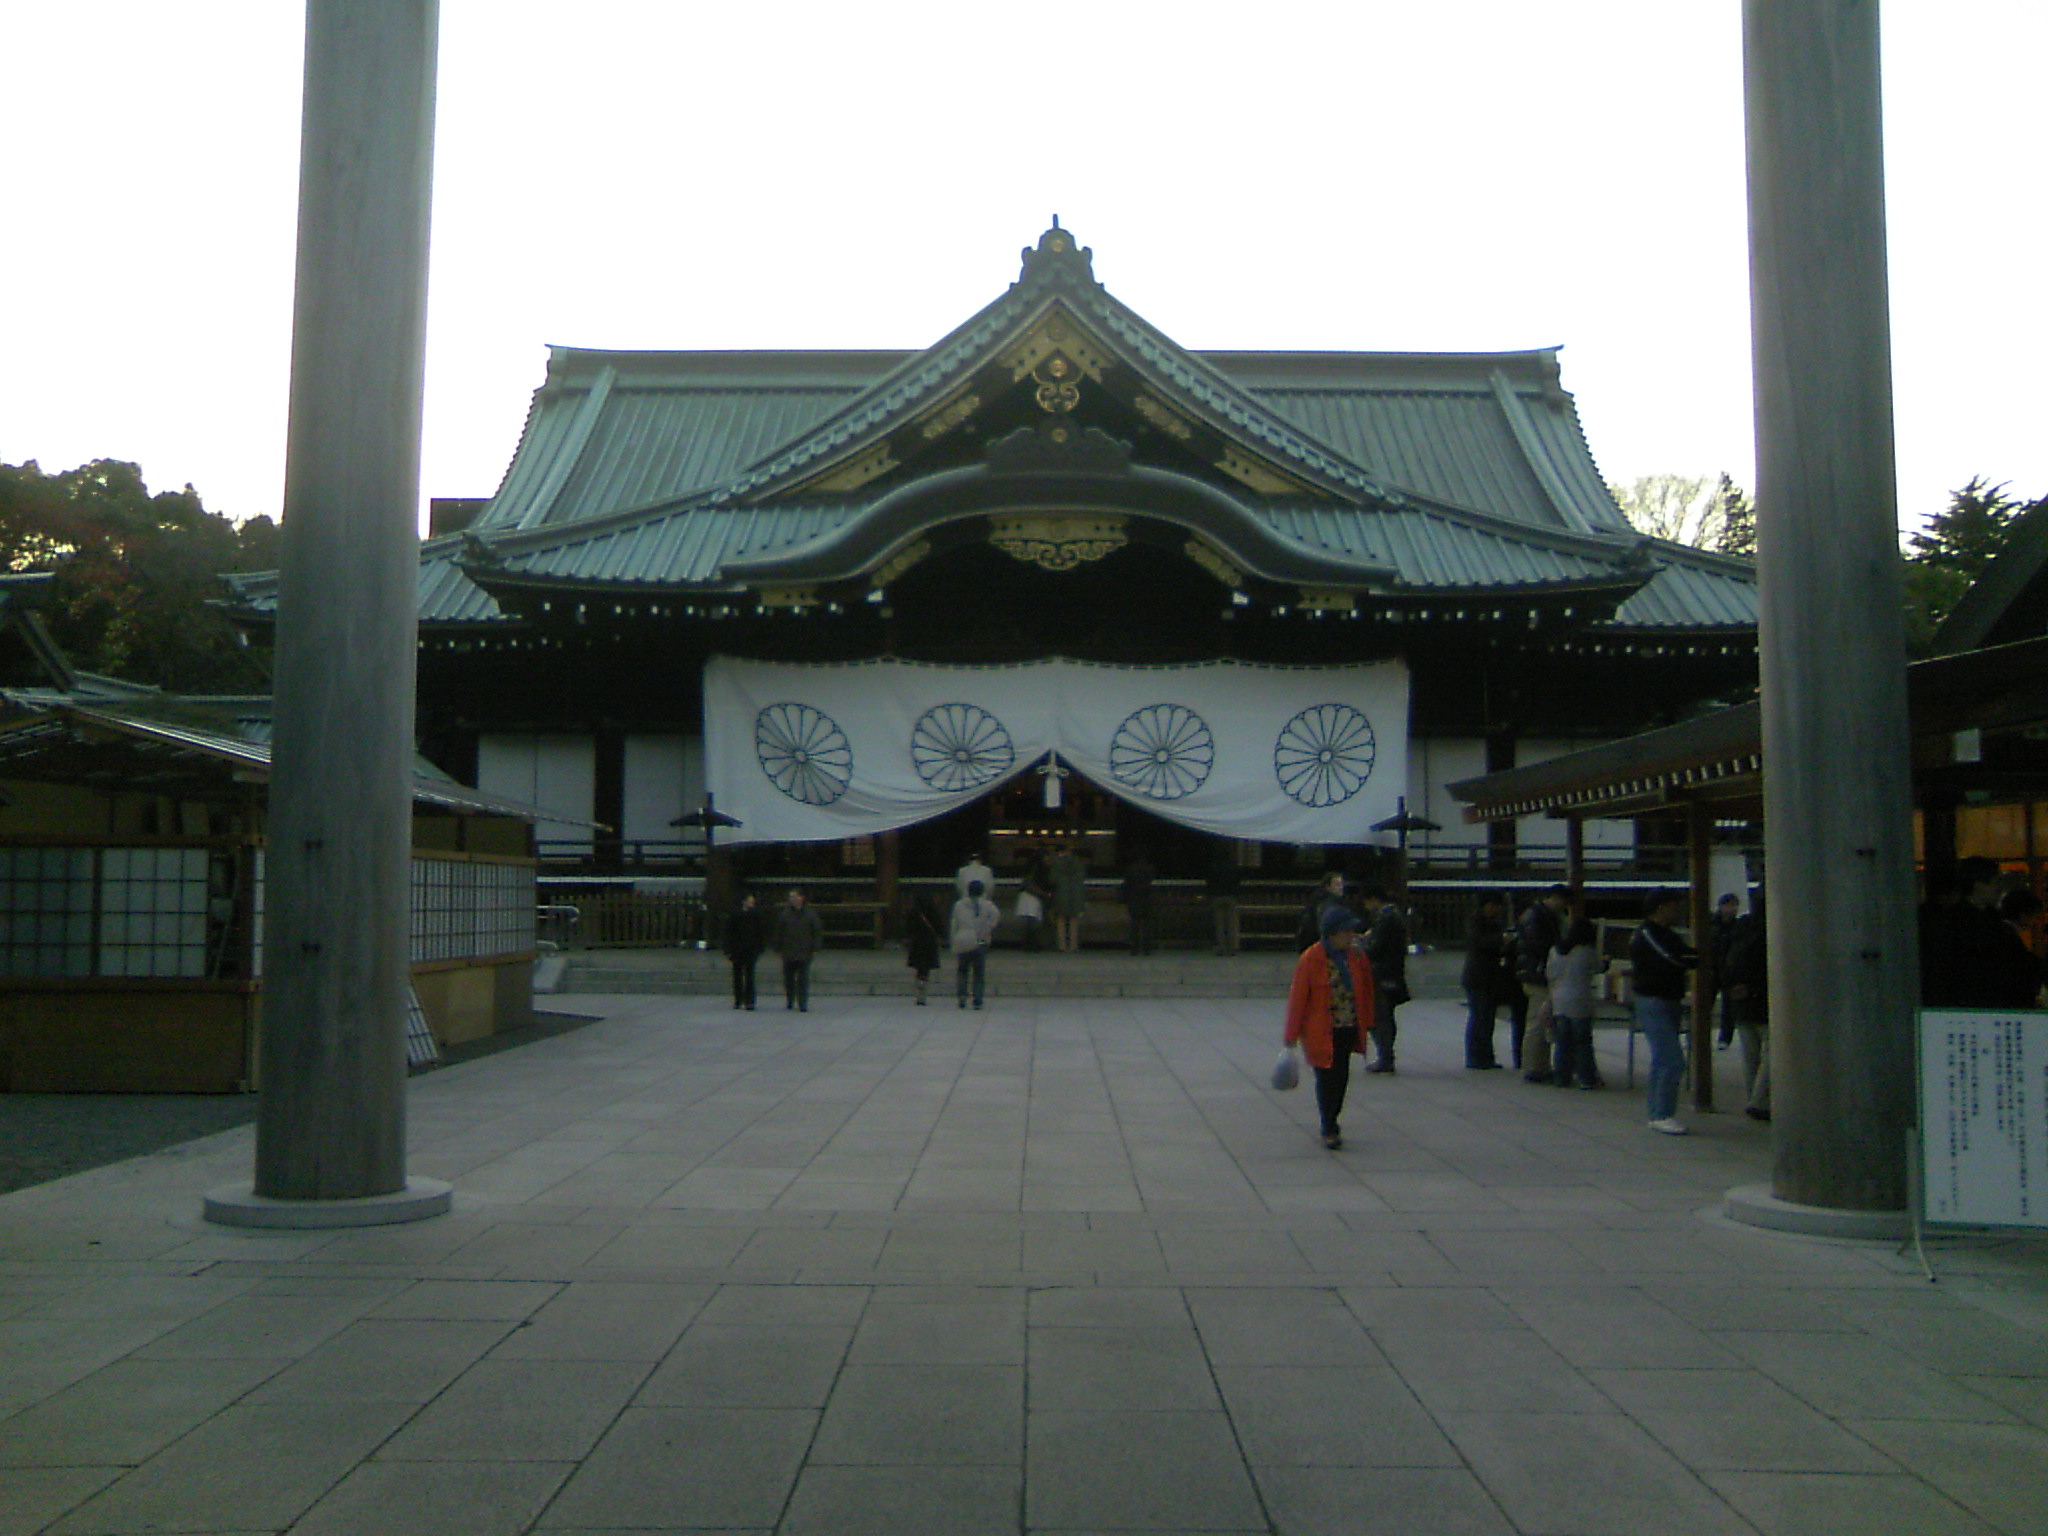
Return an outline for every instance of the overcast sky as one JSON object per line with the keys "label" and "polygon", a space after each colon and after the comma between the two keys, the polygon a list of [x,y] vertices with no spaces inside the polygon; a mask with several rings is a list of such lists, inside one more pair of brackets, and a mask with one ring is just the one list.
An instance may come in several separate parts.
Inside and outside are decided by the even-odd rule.
{"label": "overcast sky", "polygon": [[[917,347],[933,342],[1015,279],[1018,253],[1057,214],[1096,255],[1097,276],[1180,343],[1198,348],[1485,350],[1558,345],[1596,457],[1610,481],[1663,472],[1752,474],[1738,0],[1326,0],[1023,7],[959,0],[719,5],[630,0],[443,0],[423,494],[488,495],[502,476],[551,344],[638,348]],[[136,460],[154,487],[196,486],[209,506],[235,517],[278,511],[283,474],[303,8],[292,0],[0,0],[0,133],[10,230],[0,244],[0,460],[60,469],[100,456]],[[1894,0],[1883,8],[1893,335],[1902,519],[1915,523],[1973,474],[2048,494],[2048,308],[2041,277],[2048,240],[2039,73],[2048,48],[2045,0]]]}

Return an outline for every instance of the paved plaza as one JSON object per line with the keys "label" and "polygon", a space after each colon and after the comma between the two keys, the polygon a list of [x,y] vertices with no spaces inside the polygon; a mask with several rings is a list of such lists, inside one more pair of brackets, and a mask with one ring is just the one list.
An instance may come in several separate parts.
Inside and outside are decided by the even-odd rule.
{"label": "paved plaza", "polygon": [[1828,1242],[1734,1227],[1715,1214],[1725,1189],[1766,1177],[1769,1130],[1737,1115],[1696,1117],[1689,1138],[1649,1135],[1612,1031],[1601,1038],[1611,1092],[1559,1091],[1460,1068],[1459,1009],[1447,1000],[1409,1005],[1399,1076],[1356,1079],[1341,1153],[1318,1144],[1311,1093],[1268,1089],[1279,1007],[1273,998],[998,997],[982,1014],[881,996],[820,995],[809,1013],[736,1014],[717,996],[567,996],[551,1004],[602,1022],[416,1079],[411,1100],[412,1171],[454,1182],[457,1212],[416,1226],[300,1235],[212,1229],[198,1219],[200,1193],[250,1175],[249,1128],[0,1197],[0,1533],[276,1532],[443,1536],[646,1532],[937,1533],[1280,1532],[1292,1536],[1848,1536],[2048,1531],[2048,1243],[2029,1238],[1949,1238],[1932,1249],[1939,1285],[1890,1244]]}

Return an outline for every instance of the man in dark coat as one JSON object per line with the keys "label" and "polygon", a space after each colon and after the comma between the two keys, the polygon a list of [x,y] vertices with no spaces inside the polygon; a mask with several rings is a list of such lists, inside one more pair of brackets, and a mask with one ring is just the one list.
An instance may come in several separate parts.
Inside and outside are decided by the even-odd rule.
{"label": "man in dark coat", "polygon": [[771,943],[781,957],[787,1008],[807,1012],[810,987],[810,970],[813,957],[822,946],[824,937],[822,920],[816,910],[808,906],[805,892],[797,887],[789,891],[784,905],[776,913],[771,934]]}
{"label": "man in dark coat", "polygon": [[1503,925],[1507,902],[1503,892],[1483,892],[1469,929],[1461,982],[1468,1008],[1465,1038],[1465,1067],[1475,1070],[1499,1070],[1494,1038],[1501,986],[1506,935]]}
{"label": "man in dark coat", "polygon": [[1131,952],[1135,955],[1150,954],[1155,946],[1153,888],[1156,872],[1144,849],[1135,850],[1125,868],[1121,892],[1129,920]]}
{"label": "man in dark coat", "polygon": [[1408,928],[1400,907],[1380,888],[1369,885],[1361,892],[1360,898],[1369,926],[1361,945],[1372,968],[1377,994],[1376,1018],[1371,1030],[1376,1057],[1364,1070],[1370,1074],[1395,1074],[1396,1009],[1411,996],[1404,977],[1409,943]]}
{"label": "man in dark coat", "polygon": [[727,917],[722,948],[731,965],[735,1008],[753,1010],[756,1005],[756,965],[765,946],[766,928],[765,917],[753,892],[743,894],[739,905]]}

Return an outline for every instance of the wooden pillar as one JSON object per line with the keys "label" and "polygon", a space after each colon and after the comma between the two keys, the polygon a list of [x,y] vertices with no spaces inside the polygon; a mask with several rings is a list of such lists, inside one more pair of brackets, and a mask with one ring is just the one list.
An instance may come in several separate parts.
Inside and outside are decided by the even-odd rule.
{"label": "wooden pillar", "polygon": [[877,901],[882,907],[880,930],[885,938],[898,932],[900,863],[900,832],[892,829],[876,835],[874,840]]}
{"label": "wooden pillar", "polygon": [[1696,801],[1687,805],[1688,921],[1695,948],[1701,953],[1701,962],[1692,974],[1690,985],[1691,1007],[1690,1052],[1694,1108],[1710,1112],[1714,1106],[1714,1049],[1710,1001],[1712,989],[1708,955],[1712,932],[1711,851],[1712,816],[1708,806]]}
{"label": "wooden pillar", "polygon": [[[410,973],[410,865],[420,438],[438,0],[310,0],[307,11],[298,255],[275,665],[275,731],[268,832],[265,971],[255,1203],[405,1200],[405,1027]],[[260,1225],[322,1225],[322,1215],[214,1207],[214,1219]],[[395,1210],[383,1220],[404,1220],[433,1210]]]}
{"label": "wooden pillar", "polygon": [[1761,700],[1769,854],[1767,907],[1774,1122],[1773,1192],[1780,1200],[1841,1211],[1903,1210],[1913,1081],[1911,1046],[1917,985],[1902,597],[1894,475],[1876,0],[1745,0],[1744,43],[1756,441]]}

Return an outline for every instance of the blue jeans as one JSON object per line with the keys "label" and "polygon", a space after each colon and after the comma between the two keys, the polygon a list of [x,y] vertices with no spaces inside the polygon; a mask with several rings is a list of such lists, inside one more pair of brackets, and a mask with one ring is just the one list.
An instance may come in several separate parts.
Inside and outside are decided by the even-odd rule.
{"label": "blue jeans", "polygon": [[1650,997],[1638,994],[1635,1000],[1636,1021],[1649,1047],[1648,1090],[1648,1118],[1652,1120],[1671,1118],[1676,1114],[1679,1089],[1684,1070],[1679,1026],[1681,1006],[1680,1000]]}
{"label": "blue jeans", "polygon": [[1593,1019],[1591,1015],[1577,1016],[1558,1014],[1553,1017],[1553,1083],[1566,1088],[1576,1083],[1592,1087],[1600,1080],[1593,1053]]}
{"label": "blue jeans", "polygon": [[987,949],[977,949],[957,955],[957,996],[962,1004],[968,1000],[971,980],[973,1004],[978,1008],[983,1005]]}

